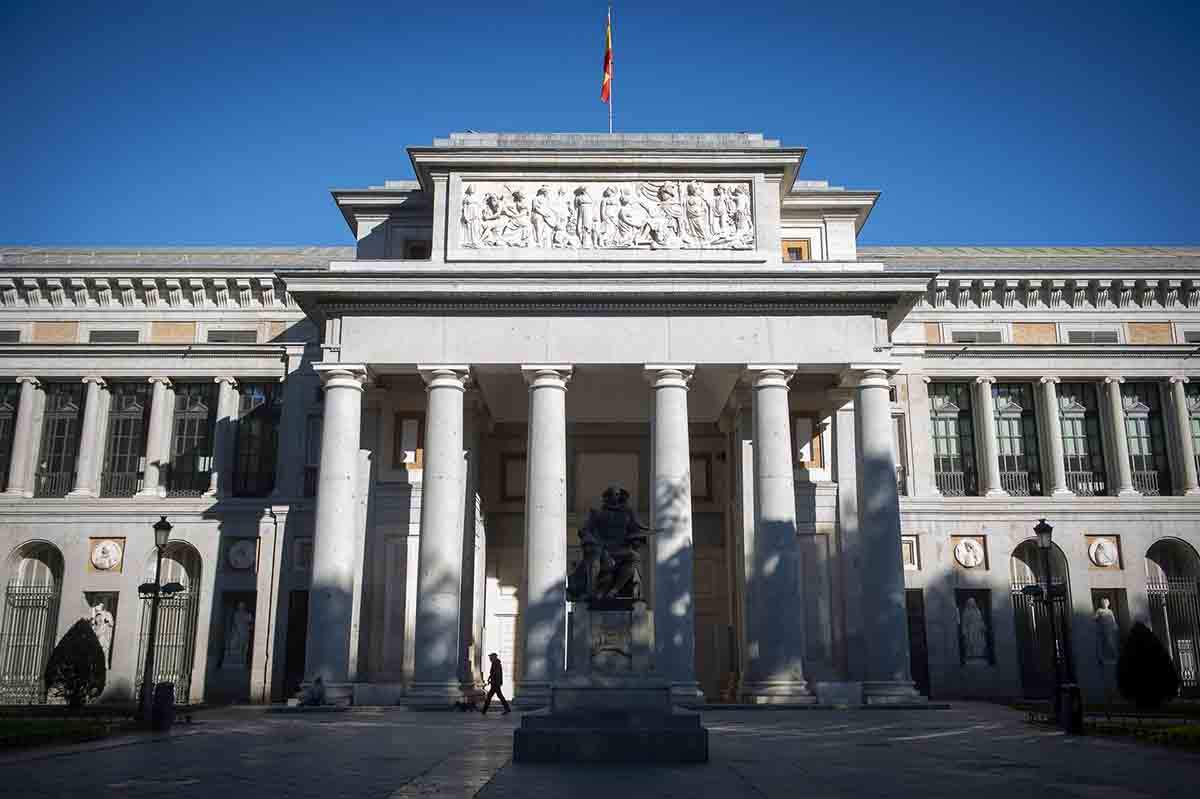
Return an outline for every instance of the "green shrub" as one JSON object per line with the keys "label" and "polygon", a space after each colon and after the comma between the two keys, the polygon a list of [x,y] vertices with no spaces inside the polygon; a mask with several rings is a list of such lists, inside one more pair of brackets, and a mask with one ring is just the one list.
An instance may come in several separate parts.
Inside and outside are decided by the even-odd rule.
{"label": "green shrub", "polygon": [[44,674],[46,690],[64,699],[69,706],[77,708],[101,695],[106,683],[106,668],[103,650],[89,620],[81,619],[75,623],[57,645],[51,654]]}
{"label": "green shrub", "polygon": [[1144,624],[1140,622],[1134,625],[1119,658],[1117,668],[1117,684],[1121,695],[1140,709],[1156,708],[1176,697],[1179,686],[1179,680],[1172,659],[1157,636]]}

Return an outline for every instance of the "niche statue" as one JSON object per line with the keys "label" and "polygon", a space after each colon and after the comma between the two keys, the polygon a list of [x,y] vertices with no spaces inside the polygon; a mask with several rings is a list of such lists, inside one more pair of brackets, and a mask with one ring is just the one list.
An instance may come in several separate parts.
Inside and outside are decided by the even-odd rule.
{"label": "niche statue", "polygon": [[642,599],[641,560],[640,549],[646,545],[651,529],[641,524],[633,510],[628,507],[629,492],[614,484],[605,490],[601,509],[590,508],[586,523],[579,532],[583,557],[568,579],[567,594],[572,601],[607,599]]}

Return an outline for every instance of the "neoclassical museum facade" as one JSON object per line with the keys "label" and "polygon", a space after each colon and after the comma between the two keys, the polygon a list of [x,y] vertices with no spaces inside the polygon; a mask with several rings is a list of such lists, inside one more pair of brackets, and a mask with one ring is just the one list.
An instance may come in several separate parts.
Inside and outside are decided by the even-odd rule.
{"label": "neoclassical museum facade", "polygon": [[[408,149],[416,179],[332,193],[357,243],[353,247],[235,249],[0,247],[0,703],[43,702],[40,673],[54,644],[78,618],[90,619],[111,664],[105,699],[129,700],[141,679],[150,605],[138,588],[155,574],[154,522],[164,514],[173,525],[162,578],[180,586],[160,607],[154,675],[190,702],[283,701],[319,675],[333,698],[362,704],[449,703],[486,671],[486,653],[499,652],[518,703],[536,707],[563,669],[569,633],[566,576],[580,558],[578,530],[608,485],[622,485],[650,534],[641,580],[654,625],[654,667],[682,702],[896,702],[917,698],[1046,696],[1053,675],[1048,606],[1024,589],[1047,576],[1055,583],[1063,668],[1089,698],[1107,698],[1122,636],[1140,619],[1167,644],[1187,692],[1198,691],[1200,531],[1200,248],[859,247],[856,240],[880,194],[797,178],[805,152],[753,134],[463,134]],[[1046,560],[1032,533],[1042,516],[1055,528]]]}

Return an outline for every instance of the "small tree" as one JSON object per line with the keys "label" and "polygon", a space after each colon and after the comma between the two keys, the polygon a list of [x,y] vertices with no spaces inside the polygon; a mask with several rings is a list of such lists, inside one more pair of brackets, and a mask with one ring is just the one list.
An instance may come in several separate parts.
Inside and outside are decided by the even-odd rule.
{"label": "small tree", "polygon": [[1117,671],[1118,689],[1123,697],[1141,709],[1155,708],[1174,698],[1178,694],[1179,680],[1172,659],[1157,636],[1144,623],[1138,622],[1133,627],[1118,660]]}
{"label": "small tree", "polygon": [[71,708],[78,708],[101,694],[106,684],[106,667],[103,649],[88,619],[81,619],[75,623],[57,645],[51,654],[44,673],[46,690],[62,698]]}

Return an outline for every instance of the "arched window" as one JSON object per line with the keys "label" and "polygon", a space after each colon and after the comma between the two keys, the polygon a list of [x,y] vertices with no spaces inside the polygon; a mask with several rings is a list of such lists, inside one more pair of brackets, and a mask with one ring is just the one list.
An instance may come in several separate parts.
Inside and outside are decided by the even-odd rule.
{"label": "arched window", "polygon": [[1146,553],[1147,587],[1152,627],[1171,655],[1180,678],[1181,692],[1185,695],[1194,696],[1200,694],[1200,592],[1200,557],[1190,545],[1177,539],[1164,539],[1154,543]]}
{"label": "arched window", "polygon": [[32,704],[46,701],[43,679],[44,668],[55,643],[63,569],[63,555],[54,545],[44,542],[29,542],[16,549],[8,560],[8,581],[5,587],[2,618],[0,622],[0,704]]}
{"label": "arched window", "polygon": [[1011,591],[1023,691],[1027,698],[1044,698],[1052,696],[1055,676],[1055,645],[1065,680],[1072,680],[1074,671],[1071,654],[1069,622],[1071,607],[1067,560],[1056,544],[1050,552],[1050,567],[1056,636],[1052,637],[1047,602],[1026,592],[1032,586],[1045,585],[1042,554],[1034,540],[1026,540],[1015,548],[1010,559]]}
{"label": "arched window", "polygon": [[[159,604],[154,650],[153,683],[174,682],[176,701],[182,704],[189,701],[196,642],[198,601],[201,571],[201,557],[194,547],[182,541],[169,542],[164,555],[162,569],[162,584],[177,583],[183,586],[183,590],[169,595],[164,594]],[[139,642],[139,654],[134,696],[139,696],[148,637],[151,605],[150,596],[143,596]],[[144,573],[146,582],[153,582],[155,574],[155,552],[151,550]]]}

